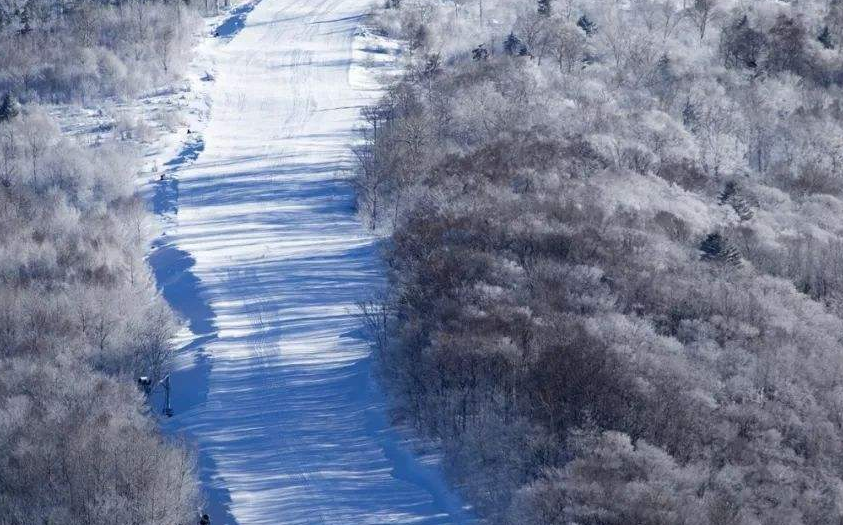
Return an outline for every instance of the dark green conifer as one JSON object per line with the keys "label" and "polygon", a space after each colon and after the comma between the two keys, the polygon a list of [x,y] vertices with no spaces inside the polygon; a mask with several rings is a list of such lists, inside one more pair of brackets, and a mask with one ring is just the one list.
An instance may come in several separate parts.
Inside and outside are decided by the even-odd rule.
{"label": "dark green conifer", "polygon": [[738,184],[734,181],[728,181],[720,194],[719,199],[721,205],[729,204],[743,221],[751,219],[754,215],[753,206],[742,193]]}
{"label": "dark green conifer", "polygon": [[577,20],[577,26],[581,28],[585,32],[587,36],[592,36],[597,31],[597,27],[596,23],[592,21],[584,14]]}
{"label": "dark green conifer", "polygon": [[741,265],[741,257],[737,248],[722,235],[716,232],[708,235],[705,240],[701,243],[700,248],[702,252],[702,259],[706,261],[726,264],[737,267]]}
{"label": "dark green conifer", "polygon": [[6,93],[0,105],[0,122],[8,121],[18,116],[20,112],[20,105],[14,96],[9,93]]}
{"label": "dark green conifer", "polygon": [[472,50],[472,59],[476,61],[484,61],[488,60],[489,55],[489,51],[485,48],[484,44],[480,44]]}
{"label": "dark green conifer", "polygon": [[830,31],[828,26],[826,24],[820,34],[817,38],[820,43],[822,44],[825,49],[834,49],[833,41],[831,35]]}
{"label": "dark green conifer", "polygon": [[524,46],[520,40],[515,34],[511,32],[508,36],[504,42],[504,49],[505,53],[511,56],[519,54],[521,50]]}

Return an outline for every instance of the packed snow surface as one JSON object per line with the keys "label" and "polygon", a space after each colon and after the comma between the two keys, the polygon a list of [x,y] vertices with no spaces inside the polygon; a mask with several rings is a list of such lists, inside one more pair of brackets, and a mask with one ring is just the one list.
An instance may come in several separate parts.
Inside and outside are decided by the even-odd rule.
{"label": "packed snow surface", "polygon": [[210,108],[204,123],[187,136],[182,153],[165,165],[166,177],[154,188],[153,209],[167,218],[165,233],[149,257],[165,297],[188,321],[192,339],[179,354],[179,370],[172,374],[174,417],[166,422],[167,430],[195,442],[213,524],[304,524],[467,523],[474,520],[445,485],[435,458],[412,455],[401,436],[388,425],[382,397],[371,379],[369,350],[356,303],[371,298],[384,283],[375,240],[355,218],[353,190],[347,179],[359,110],[377,95],[372,59],[360,43],[360,25],[369,0],[265,0],[237,8],[200,52],[209,70],[198,83]]}

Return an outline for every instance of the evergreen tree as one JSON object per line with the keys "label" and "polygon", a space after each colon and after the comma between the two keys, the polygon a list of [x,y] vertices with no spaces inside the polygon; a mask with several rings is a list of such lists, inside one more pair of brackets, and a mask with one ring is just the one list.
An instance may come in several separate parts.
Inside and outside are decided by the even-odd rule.
{"label": "evergreen tree", "polygon": [[543,16],[548,17],[551,15],[552,9],[552,0],[538,0],[538,13]]}
{"label": "evergreen tree", "polygon": [[526,49],[518,37],[511,32],[508,36],[504,42],[504,50],[508,55],[513,56],[511,55],[521,54],[522,49]]}
{"label": "evergreen tree", "polygon": [[660,76],[665,77],[671,76],[671,63],[670,58],[667,52],[663,52],[659,58],[656,65],[658,72]]}
{"label": "evergreen tree", "polygon": [[753,206],[741,192],[738,184],[733,181],[728,181],[725,186],[719,197],[721,206],[727,204],[732,207],[743,222],[750,219],[754,216]]}
{"label": "evergreen tree", "polygon": [[826,24],[820,34],[816,39],[822,44],[825,49],[834,49],[834,47],[829,28]]}
{"label": "evergreen tree", "polygon": [[7,92],[0,104],[0,122],[8,121],[18,116],[20,112],[20,105],[14,96]]}
{"label": "evergreen tree", "polygon": [[674,69],[673,62],[666,51],[660,57],[656,65],[655,74],[651,76],[649,84],[652,93],[658,97],[661,101],[666,102],[674,100],[677,93],[678,76]]}
{"label": "evergreen tree", "polygon": [[734,181],[728,181],[725,185],[719,196],[720,204],[722,205],[728,203],[731,198],[738,193],[738,184]]}
{"label": "evergreen tree", "polygon": [[741,259],[740,254],[736,247],[723,236],[719,233],[710,233],[700,245],[700,249],[702,252],[702,260],[727,264],[737,267],[741,265]]}
{"label": "evergreen tree", "polygon": [[682,121],[685,128],[691,131],[695,131],[697,129],[698,121],[698,117],[694,105],[688,100],[685,104],[682,111]]}
{"label": "evergreen tree", "polygon": [[577,20],[577,26],[581,28],[585,32],[587,36],[592,36],[597,31],[597,27],[596,23],[592,21],[584,14]]}
{"label": "evergreen tree", "polygon": [[33,6],[32,2],[26,2],[22,9],[17,10],[18,17],[20,21],[21,29],[19,30],[20,34],[27,34],[32,30],[31,23],[33,16]]}
{"label": "evergreen tree", "polygon": [[750,203],[741,195],[737,195],[730,199],[729,203],[743,222],[751,219],[754,217],[754,211]]}
{"label": "evergreen tree", "polygon": [[660,57],[656,65],[657,80],[663,84],[670,84],[674,82],[676,77],[673,68],[669,55],[665,52]]}
{"label": "evergreen tree", "polygon": [[480,44],[475,48],[473,49],[472,54],[472,59],[476,61],[486,61],[489,56],[489,52],[484,46],[484,44]]}
{"label": "evergreen tree", "polygon": [[423,25],[419,25],[409,43],[411,49],[415,50],[423,47],[427,41],[429,37],[428,31],[425,25],[421,24]]}

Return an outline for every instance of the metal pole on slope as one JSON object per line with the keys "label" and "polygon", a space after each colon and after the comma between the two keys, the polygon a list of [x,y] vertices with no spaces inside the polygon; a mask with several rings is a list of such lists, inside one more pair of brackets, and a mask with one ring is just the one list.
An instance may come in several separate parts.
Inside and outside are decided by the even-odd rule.
{"label": "metal pole on slope", "polygon": [[164,416],[171,417],[173,414],[173,410],[170,405],[170,378],[168,374],[160,383],[164,387],[165,393],[165,398],[163,412]]}

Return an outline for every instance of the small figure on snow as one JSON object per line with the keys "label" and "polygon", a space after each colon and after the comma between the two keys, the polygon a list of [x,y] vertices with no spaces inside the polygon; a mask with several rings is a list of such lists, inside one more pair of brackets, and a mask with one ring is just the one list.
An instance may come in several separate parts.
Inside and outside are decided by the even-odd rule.
{"label": "small figure on snow", "polygon": [[199,521],[199,525],[210,525],[211,522],[208,514],[202,514]]}

